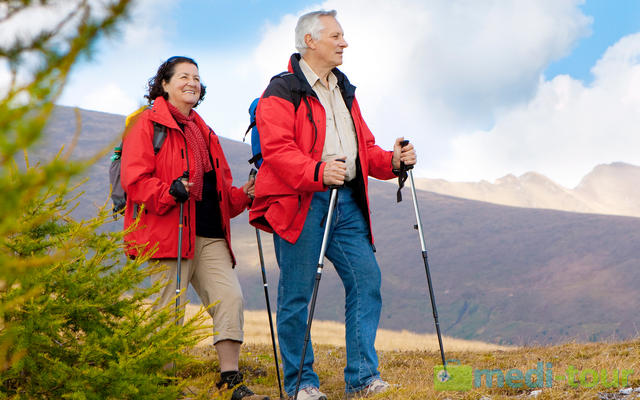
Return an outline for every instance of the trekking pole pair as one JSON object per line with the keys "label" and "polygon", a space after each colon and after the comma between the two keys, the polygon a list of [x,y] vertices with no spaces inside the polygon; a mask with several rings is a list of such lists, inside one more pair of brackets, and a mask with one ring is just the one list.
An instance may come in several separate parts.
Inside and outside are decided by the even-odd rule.
{"label": "trekking pole pair", "polygon": [[[263,284],[267,311],[270,329],[274,358],[280,397],[282,400],[283,396],[278,357],[276,346],[274,330],[268,290],[268,286],[266,272],[261,239],[259,229],[255,228],[257,242],[262,275]],[[257,173],[257,169],[251,169],[249,177],[254,179]]]}
{"label": "trekking pole pair", "polygon": [[[418,205],[414,179],[412,172],[413,165],[406,165],[401,161],[401,174],[399,177],[399,186],[397,200],[399,203],[402,199],[400,191],[407,177],[407,173],[410,180],[411,191],[415,213],[417,224],[413,227],[418,231],[422,252],[422,257],[424,262],[427,279],[429,293],[430,297],[434,320],[444,372],[444,376],[440,377],[443,381],[448,380],[449,376],[446,363],[441,334],[434,294],[428,260],[426,245],[424,236],[420,211]],[[400,143],[403,148],[409,144],[409,140],[404,140]]]}
{"label": "trekking pole pair", "polygon": [[[411,189],[417,224],[414,226],[418,231],[422,249],[422,256],[424,262],[433,314],[444,372],[444,376],[439,377],[444,381],[449,379],[437,311],[428,261],[426,246],[422,226],[422,222],[420,212],[418,206],[414,180],[412,172],[413,166],[408,166],[401,162],[401,175],[399,178],[400,187],[398,190],[398,202],[401,201],[401,196],[400,191],[406,179],[406,173],[410,177]],[[306,352],[310,337],[310,333],[316,302],[318,289],[324,263],[324,258],[328,242],[328,236],[336,201],[338,188],[337,186],[332,186],[329,206],[315,280],[305,336],[297,378],[294,400],[298,400],[297,399]],[[409,144],[409,140],[403,140],[400,145],[404,147]]]}

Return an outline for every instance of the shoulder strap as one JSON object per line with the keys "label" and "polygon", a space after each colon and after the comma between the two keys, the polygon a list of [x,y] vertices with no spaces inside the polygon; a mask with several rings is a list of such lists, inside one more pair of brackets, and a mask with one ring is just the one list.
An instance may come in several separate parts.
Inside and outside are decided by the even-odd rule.
{"label": "shoulder strap", "polygon": [[154,121],[153,123],[154,131],[153,140],[154,154],[158,154],[166,138],[167,134],[167,127]]}
{"label": "shoulder strap", "polygon": [[303,96],[302,94],[302,90],[299,79],[291,72],[285,71],[274,76],[271,80],[278,78],[282,78],[287,84],[291,92],[295,111],[297,111],[301,100]]}

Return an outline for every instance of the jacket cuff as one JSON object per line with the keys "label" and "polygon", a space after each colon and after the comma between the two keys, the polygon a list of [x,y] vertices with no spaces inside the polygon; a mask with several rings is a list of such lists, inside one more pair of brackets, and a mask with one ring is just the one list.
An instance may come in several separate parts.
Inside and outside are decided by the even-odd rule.
{"label": "jacket cuff", "polygon": [[396,175],[393,171],[394,168],[392,163],[393,157],[393,151],[388,151],[386,157],[384,157],[388,160],[384,164],[388,166],[388,168],[385,172],[385,178],[387,179],[391,179],[395,177],[396,177]]}
{"label": "jacket cuff", "polygon": [[178,204],[174,197],[169,193],[169,187],[167,190],[162,192],[162,194],[159,200],[159,204],[157,212],[159,216],[160,215],[166,214],[169,210]]}
{"label": "jacket cuff", "polygon": [[[323,180],[324,170],[326,166],[326,162],[319,161],[316,166],[314,174],[314,191],[324,191],[326,188],[323,182]],[[317,175],[317,180],[316,178]]]}

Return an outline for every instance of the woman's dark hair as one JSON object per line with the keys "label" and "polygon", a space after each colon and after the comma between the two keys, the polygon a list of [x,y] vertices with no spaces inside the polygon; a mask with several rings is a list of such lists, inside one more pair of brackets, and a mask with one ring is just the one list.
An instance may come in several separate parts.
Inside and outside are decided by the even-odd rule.
{"label": "woman's dark hair", "polygon": [[[175,65],[182,63],[189,63],[198,67],[197,63],[191,58],[180,56],[172,56],[160,65],[155,76],[149,79],[148,84],[148,93],[144,97],[148,99],[148,103],[151,105],[156,98],[161,96],[168,100],[168,94],[164,91],[163,82],[169,82],[175,72]],[[206,90],[206,86],[200,83],[201,88],[198,102],[193,106],[194,108],[201,103],[204,98]]]}

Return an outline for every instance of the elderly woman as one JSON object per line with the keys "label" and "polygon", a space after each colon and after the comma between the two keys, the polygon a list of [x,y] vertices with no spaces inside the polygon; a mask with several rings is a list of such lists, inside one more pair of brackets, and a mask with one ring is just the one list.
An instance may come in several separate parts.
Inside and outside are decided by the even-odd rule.
{"label": "elderly woman", "polygon": [[[158,246],[153,256],[169,267],[168,271],[152,275],[152,282],[162,280],[165,284],[156,307],[166,306],[175,294],[178,250],[179,224],[183,224],[181,274],[182,289],[191,283],[205,306],[216,303],[209,311],[215,326],[214,344],[219,358],[221,377],[218,387],[235,388],[231,399],[269,399],[256,395],[242,383],[242,376],[238,370],[240,347],[243,340],[243,299],[240,285],[234,269],[235,261],[230,242],[230,219],[245,210],[253,193],[253,179],[240,188],[232,186],[232,176],[216,134],[193,109],[201,102],[205,94],[205,86],[201,83],[197,63],[192,59],[185,57],[171,57],[160,65],[155,76],[149,80],[149,89],[146,97],[152,107],[142,112],[124,139],[122,156],[121,181],[127,195],[127,205],[125,213],[125,228],[131,225],[141,211],[139,227],[126,236],[129,255],[134,256]],[[166,137],[159,150],[155,154],[153,140],[158,127],[166,131]],[[181,202],[183,209],[183,221],[179,221]],[[182,304],[186,300],[183,289]]]}

